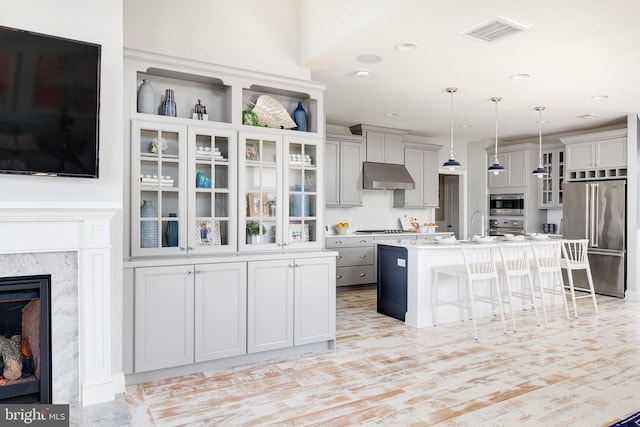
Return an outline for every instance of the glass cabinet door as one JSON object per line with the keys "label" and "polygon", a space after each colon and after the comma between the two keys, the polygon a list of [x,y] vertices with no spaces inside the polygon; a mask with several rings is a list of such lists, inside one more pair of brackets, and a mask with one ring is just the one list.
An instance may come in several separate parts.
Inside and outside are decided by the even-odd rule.
{"label": "glass cabinet door", "polygon": [[147,255],[171,253],[178,253],[186,247],[185,233],[186,204],[185,199],[186,168],[184,167],[186,156],[186,128],[182,126],[162,125],[155,123],[132,122],[132,217],[131,238],[133,255]]}
{"label": "glass cabinet door", "polygon": [[241,198],[238,205],[240,209],[238,235],[240,248],[246,250],[271,250],[282,245],[282,171],[281,161],[282,155],[282,139],[278,136],[270,136],[241,132],[239,140],[239,193]]}
{"label": "glass cabinet door", "polygon": [[319,207],[318,185],[319,179],[318,161],[319,149],[316,140],[309,140],[293,138],[286,138],[285,173],[288,206],[283,241],[288,248],[306,246],[315,247],[318,241]]}
{"label": "glass cabinet door", "polygon": [[189,127],[188,134],[189,160],[188,185],[189,189],[188,216],[188,252],[201,253],[236,251],[236,221],[235,216],[236,194],[236,164],[237,140],[235,131],[220,131],[209,128]]}

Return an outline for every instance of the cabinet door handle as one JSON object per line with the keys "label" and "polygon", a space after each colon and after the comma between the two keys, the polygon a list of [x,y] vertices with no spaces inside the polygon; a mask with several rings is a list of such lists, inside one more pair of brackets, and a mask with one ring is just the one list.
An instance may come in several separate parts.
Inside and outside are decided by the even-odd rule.
{"label": "cabinet door handle", "polygon": [[198,275],[205,273],[201,270],[196,270],[195,274]]}
{"label": "cabinet door handle", "polygon": [[186,248],[181,246],[180,245],[179,250],[184,251],[186,250]]}
{"label": "cabinet door handle", "polygon": [[296,266],[292,263],[293,264],[289,264],[288,267],[293,268]]}
{"label": "cabinet door handle", "polygon": [[360,277],[365,277],[366,275],[366,273],[362,273],[361,272]]}
{"label": "cabinet door handle", "polygon": [[362,254],[358,257],[362,258],[366,258],[366,254]]}
{"label": "cabinet door handle", "polygon": [[296,263],[295,266],[295,267],[299,267],[302,265],[300,263]]}
{"label": "cabinet door handle", "polygon": [[189,246],[188,248],[190,251],[195,250],[195,247],[193,247]]}
{"label": "cabinet door handle", "polygon": [[341,275],[338,275],[337,274],[336,279],[340,279],[344,276]]}
{"label": "cabinet door handle", "polygon": [[335,241],[335,244],[341,244],[344,242],[340,241]]}
{"label": "cabinet door handle", "polygon": [[287,242],[283,243],[283,246],[289,246],[289,244],[290,243]]}
{"label": "cabinet door handle", "polygon": [[193,273],[194,272],[190,270],[185,273],[188,275],[192,275]]}
{"label": "cabinet door handle", "polygon": [[336,256],[337,259],[341,259],[344,258],[340,255]]}
{"label": "cabinet door handle", "polygon": [[360,243],[367,243],[367,240],[360,240]]}

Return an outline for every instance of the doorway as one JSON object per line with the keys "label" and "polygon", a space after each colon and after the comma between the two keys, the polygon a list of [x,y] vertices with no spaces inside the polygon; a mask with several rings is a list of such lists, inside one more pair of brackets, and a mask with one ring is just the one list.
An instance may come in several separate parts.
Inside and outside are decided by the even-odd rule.
{"label": "doorway", "polygon": [[467,234],[465,219],[466,215],[466,196],[464,191],[466,178],[466,171],[451,171],[448,170],[439,172],[439,207],[435,211],[435,221],[438,226],[439,231],[453,232],[457,239],[465,239]]}

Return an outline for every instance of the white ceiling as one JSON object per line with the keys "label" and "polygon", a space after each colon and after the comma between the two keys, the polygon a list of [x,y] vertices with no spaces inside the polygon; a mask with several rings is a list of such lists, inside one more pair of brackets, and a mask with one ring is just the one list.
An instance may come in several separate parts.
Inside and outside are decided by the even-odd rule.
{"label": "white ceiling", "polygon": [[[512,141],[538,136],[536,106],[546,106],[543,117],[543,135],[597,128],[626,122],[626,114],[640,110],[640,0],[562,0],[558,1],[532,0],[411,0],[381,1],[343,0],[344,10],[332,8],[332,13],[319,16],[315,26],[324,28],[314,37],[326,37],[324,50],[318,48],[303,65],[311,69],[312,79],[329,84],[324,97],[327,123],[348,126],[360,123],[404,129],[418,135],[448,139],[450,134],[450,96],[444,89],[457,86],[458,92],[454,96],[455,139],[469,141],[495,138],[494,104],[489,98],[503,97],[498,106],[499,140]],[[462,31],[498,16],[526,25],[530,30],[490,43],[479,42],[459,35]],[[380,55],[382,62],[364,65],[355,59],[362,54]],[[418,48],[412,52],[400,52],[393,47],[402,42],[415,42]],[[368,12],[366,19],[352,13],[358,6],[365,7],[378,8],[379,14]],[[367,79],[355,77],[354,72],[366,68],[372,75]],[[513,80],[510,75],[528,72],[530,79]],[[593,113],[597,118],[586,120],[575,116]],[[608,95],[608,100],[593,101],[591,96]],[[393,117],[384,116],[392,112],[398,115]]]}

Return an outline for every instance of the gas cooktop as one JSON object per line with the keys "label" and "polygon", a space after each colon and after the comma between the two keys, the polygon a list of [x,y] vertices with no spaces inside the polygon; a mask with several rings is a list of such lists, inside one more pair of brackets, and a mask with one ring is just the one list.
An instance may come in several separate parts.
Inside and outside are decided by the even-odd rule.
{"label": "gas cooktop", "polygon": [[372,234],[377,233],[388,234],[392,234],[409,233],[409,231],[407,231],[400,229],[376,229],[372,230],[356,230],[356,233],[365,234]]}

